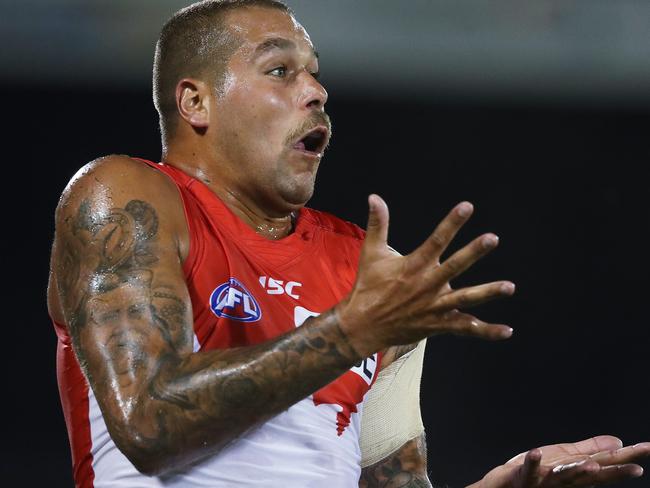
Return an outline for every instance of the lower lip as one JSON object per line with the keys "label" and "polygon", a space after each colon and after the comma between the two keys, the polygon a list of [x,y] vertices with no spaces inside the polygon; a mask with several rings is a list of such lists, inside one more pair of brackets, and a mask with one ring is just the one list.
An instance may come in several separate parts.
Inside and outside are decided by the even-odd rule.
{"label": "lower lip", "polygon": [[310,159],[317,160],[321,159],[322,155],[322,154],[309,151],[301,149],[294,147],[293,150],[298,153],[302,156]]}

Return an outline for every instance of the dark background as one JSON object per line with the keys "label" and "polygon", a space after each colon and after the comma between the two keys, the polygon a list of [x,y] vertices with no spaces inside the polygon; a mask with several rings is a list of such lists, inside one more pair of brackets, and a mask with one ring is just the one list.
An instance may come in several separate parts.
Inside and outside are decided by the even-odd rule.
{"label": "dark background", "polygon": [[[518,284],[515,297],[476,309],[479,318],[513,325],[516,334],[507,342],[496,343],[440,336],[429,341],[422,385],[422,409],[428,440],[431,481],[458,487],[477,480],[490,469],[529,447],[610,433],[630,444],[650,439],[648,279],[648,230],[650,219],[646,165],[650,162],[650,103],[618,95],[606,96],[531,96],[525,89],[478,94],[469,89],[408,90],[408,81],[393,89],[365,89],[363,83],[346,84],[345,79],[327,80],[334,131],[331,148],[322,163],[315,196],[309,204],[365,226],[368,194],[375,191],[386,199],[391,210],[391,245],[404,253],[414,250],[452,206],[464,199],[475,203],[475,214],[456,240],[454,250],[482,232],[493,231],[501,237],[500,247],[460,279],[457,286],[505,278]],[[46,310],[46,289],[54,210],[60,192],[79,167],[102,154],[121,153],[157,160],[161,151],[156,117],[147,83],[115,83],[68,76],[63,83],[35,76],[15,80],[1,72],[4,235],[4,332],[1,464],[1,486],[71,487],[69,446],[59,402],[55,374],[55,335]],[[618,486],[636,488],[648,485],[647,477]]]}

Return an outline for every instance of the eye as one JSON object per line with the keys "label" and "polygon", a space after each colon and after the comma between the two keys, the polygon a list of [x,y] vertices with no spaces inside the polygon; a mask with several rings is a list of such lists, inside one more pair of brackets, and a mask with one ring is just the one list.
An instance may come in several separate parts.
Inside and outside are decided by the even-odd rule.
{"label": "eye", "polygon": [[317,72],[311,72],[312,77],[317,80],[319,79],[320,75],[320,71],[315,71]]}
{"label": "eye", "polygon": [[287,68],[283,66],[280,66],[273,69],[267,73],[273,76],[279,77],[283,77],[285,76],[287,72]]}

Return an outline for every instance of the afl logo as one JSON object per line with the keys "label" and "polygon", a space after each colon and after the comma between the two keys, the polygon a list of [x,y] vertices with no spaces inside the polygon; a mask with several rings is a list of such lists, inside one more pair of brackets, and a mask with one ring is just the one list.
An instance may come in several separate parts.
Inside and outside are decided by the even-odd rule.
{"label": "afl logo", "polygon": [[257,302],[249,291],[237,280],[231,277],[228,282],[222,284],[213,291],[210,298],[210,305],[211,309],[216,316],[243,322],[255,322],[260,320],[262,313],[260,308]]}

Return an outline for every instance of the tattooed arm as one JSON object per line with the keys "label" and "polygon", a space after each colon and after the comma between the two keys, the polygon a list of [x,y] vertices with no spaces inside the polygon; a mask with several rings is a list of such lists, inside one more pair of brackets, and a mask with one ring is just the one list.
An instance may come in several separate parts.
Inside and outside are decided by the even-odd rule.
{"label": "tattooed arm", "polygon": [[427,465],[425,435],[423,432],[419,437],[407,442],[398,450],[380,462],[362,469],[359,485],[360,488],[423,488],[432,486],[427,475]]}
{"label": "tattooed arm", "polygon": [[96,397],[113,441],[135,466],[144,474],[159,474],[219,451],[224,445],[335,379],[361,359],[348,344],[333,312],[311,319],[302,327],[269,342],[252,347],[192,353],[192,308],[182,270],[182,261],[187,248],[187,232],[178,191],[163,174],[125,157],[111,157],[88,166],[66,189],[57,208],[55,241],[53,249],[50,310],[53,317],[62,317],[68,327],[74,349]]}

